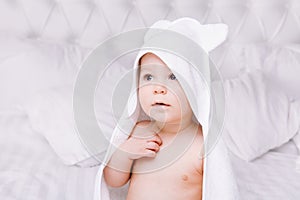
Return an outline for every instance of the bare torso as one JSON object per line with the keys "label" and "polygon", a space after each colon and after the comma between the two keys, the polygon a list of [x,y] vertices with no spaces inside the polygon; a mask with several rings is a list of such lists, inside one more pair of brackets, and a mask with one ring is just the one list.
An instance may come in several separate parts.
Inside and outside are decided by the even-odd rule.
{"label": "bare torso", "polygon": [[[186,137],[193,136],[193,140],[188,139],[185,141],[190,141],[188,146],[184,147],[185,151],[182,151],[180,155],[175,155],[167,151],[169,146],[174,140],[174,135],[163,134],[159,134],[163,142],[161,149],[157,154],[155,158],[143,158],[135,161],[131,178],[127,200],[154,200],[166,200],[170,199],[175,200],[201,200],[202,194],[203,164],[200,153],[202,149],[203,140],[201,128],[196,128],[197,131],[192,134],[188,133]],[[181,140],[185,140],[187,138],[178,138]],[[181,137],[185,137],[182,133]],[[164,163],[165,159],[168,161]],[[142,172],[149,171],[146,173]]]}

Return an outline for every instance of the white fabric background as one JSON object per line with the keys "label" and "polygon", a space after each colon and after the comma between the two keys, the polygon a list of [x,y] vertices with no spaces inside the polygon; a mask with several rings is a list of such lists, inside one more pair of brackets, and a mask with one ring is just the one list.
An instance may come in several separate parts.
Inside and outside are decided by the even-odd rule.
{"label": "white fabric background", "polygon": [[[23,81],[16,82],[3,73],[0,82],[0,109],[8,108],[9,104],[22,102],[38,90],[71,82],[81,62],[89,51],[108,38],[123,31],[150,26],[159,19],[166,19],[173,20],[177,18],[186,16],[195,18],[202,23],[225,23],[229,25],[229,37],[224,44],[212,52],[212,58],[219,69],[224,79],[239,77],[241,73],[258,69],[265,70],[274,79],[274,85],[285,90],[291,99],[299,99],[300,89],[300,80],[296,75],[295,71],[299,71],[300,45],[300,1],[293,0],[152,0],[15,0],[0,0],[0,37],[5,39],[0,40],[0,68],[1,72],[7,72],[12,69],[18,75],[13,78]],[[42,139],[39,144],[41,148],[46,148],[47,154],[40,154],[27,161],[22,153],[24,148],[27,156],[36,150],[31,151],[26,147],[18,149],[13,148],[19,143],[23,143],[23,139],[14,140],[15,135],[23,132],[18,129],[12,130],[10,136],[6,137],[6,126],[13,127],[21,127],[23,120],[15,124],[11,123],[11,115],[2,115],[2,138],[12,138],[10,143],[3,141],[1,152],[6,152],[6,156],[1,156],[1,177],[0,193],[2,199],[41,199],[43,191],[49,191],[47,199],[79,199],[91,197],[95,167],[84,172],[78,169],[70,170],[57,159],[51,150],[46,141]],[[290,151],[276,154],[272,153],[252,163],[247,163],[234,157],[233,161],[236,167],[242,194],[245,199],[294,199],[299,196],[297,182],[300,178],[295,170],[296,153],[294,148],[291,156]],[[53,61],[56,71],[49,70],[49,65],[46,71],[39,70],[40,79],[32,79],[30,83],[20,78],[26,70],[18,70],[16,64],[24,64],[34,70],[32,63],[37,64],[36,57],[40,57],[39,64],[43,63],[46,55],[47,65]],[[31,170],[39,176],[46,174],[45,185],[35,181],[28,176],[27,169]],[[35,157],[42,158],[45,156],[51,160],[42,160],[47,167],[41,166],[40,171],[36,171]],[[21,180],[18,173],[10,173],[16,169],[27,176]],[[17,61],[10,59],[15,58],[16,52],[27,52],[19,57]],[[25,92],[20,86],[27,88],[34,86],[39,87]],[[47,182],[47,176],[55,177],[55,182]],[[79,186],[84,179],[88,190]],[[38,80],[45,81],[49,77],[47,84],[37,84]],[[66,173],[70,173],[65,183],[62,179]],[[30,130],[28,134],[38,138],[34,131]],[[10,43],[6,38],[17,38]],[[15,158],[10,155],[17,155],[14,162],[8,161]],[[30,139],[27,146],[34,146]],[[63,73],[68,73],[71,77],[65,77]],[[59,174],[56,168],[63,169]],[[58,78],[53,81],[50,76]],[[287,176],[275,176],[279,174],[284,174]],[[51,164],[51,170],[46,169]],[[19,119],[14,115],[12,119]],[[9,83],[14,83],[13,88]],[[64,190],[63,185],[68,189]],[[26,127],[30,125],[26,122]]]}
{"label": "white fabric background", "polygon": [[[300,43],[300,2],[295,0],[188,0],[184,1],[174,0],[109,0],[41,0],[37,1],[31,0],[2,0],[0,3],[0,32],[4,32],[10,34],[43,42],[61,43],[70,44],[82,47],[92,48],[112,35],[135,28],[148,27],[156,21],[160,19],[166,19],[173,20],[177,18],[185,16],[192,17],[198,20],[202,23],[214,23],[221,22],[229,25],[229,37],[219,50],[215,51],[213,56],[224,77],[231,77],[236,75],[241,68],[248,69],[261,67],[260,60],[254,61],[250,64],[245,63],[241,64],[239,59],[241,56],[246,58],[253,54],[258,58],[266,55],[265,48],[286,48]],[[259,49],[246,50],[249,46],[257,45]]]}

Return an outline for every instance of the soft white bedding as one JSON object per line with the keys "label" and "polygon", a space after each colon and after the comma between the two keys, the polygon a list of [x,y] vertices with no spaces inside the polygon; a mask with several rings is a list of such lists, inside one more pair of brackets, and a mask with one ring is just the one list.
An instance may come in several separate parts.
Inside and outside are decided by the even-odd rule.
{"label": "soft white bedding", "polygon": [[[97,167],[89,168],[82,168],[64,165],[51,148],[43,136],[36,132],[32,131],[26,113],[16,110],[11,110],[0,113],[0,149],[1,153],[0,160],[0,199],[10,200],[14,199],[27,200],[85,200],[92,199],[94,187],[94,181]],[[264,200],[299,199],[300,195],[300,158],[295,145],[290,141],[282,146],[265,154],[261,157],[251,162],[247,162],[231,154],[234,171],[237,177],[238,184],[242,200]]]}
{"label": "soft white bedding", "polygon": [[274,150],[270,151],[259,158],[251,162],[244,161],[231,153],[231,158],[234,170],[235,171],[239,188],[241,199],[242,200],[295,200],[300,198],[300,157],[294,144],[291,141]]}
{"label": "soft white bedding", "polygon": [[65,166],[51,148],[45,139],[39,133],[32,131],[28,118],[24,112],[15,110],[0,112],[0,150],[1,154],[0,159],[0,199],[3,200],[60,200],[85,200],[92,199],[94,188],[94,179],[97,171],[97,167],[89,168],[82,168],[74,166]]}

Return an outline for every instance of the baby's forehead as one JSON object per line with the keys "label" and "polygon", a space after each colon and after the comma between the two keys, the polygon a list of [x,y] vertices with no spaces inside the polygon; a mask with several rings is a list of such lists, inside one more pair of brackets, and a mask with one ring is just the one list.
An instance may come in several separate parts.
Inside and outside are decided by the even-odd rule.
{"label": "baby's forehead", "polygon": [[159,65],[163,65],[167,66],[163,60],[158,56],[156,54],[152,53],[148,52],[150,53],[145,53],[142,57],[141,55],[140,62],[139,61],[140,65],[155,64]]}
{"label": "baby's forehead", "polygon": [[139,73],[140,75],[145,74],[149,74],[147,73],[154,75],[152,74],[164,76],[168,75],[173,72],[165,65],[157,64],[147,64],[145,65],[140,65],[139,69]]}
{"label": "baby's forehead", "polygon": [[146,53],[140,58],[139,67],[141,71],[147,70],[149,71],[153,70],[157,70],[170,71],[170,70],[166,63],[158,56],[152,53]]}

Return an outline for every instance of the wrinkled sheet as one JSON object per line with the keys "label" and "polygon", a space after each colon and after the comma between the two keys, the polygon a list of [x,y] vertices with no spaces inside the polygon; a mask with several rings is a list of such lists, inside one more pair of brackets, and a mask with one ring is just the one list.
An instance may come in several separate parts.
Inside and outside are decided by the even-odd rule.
{"label": "wrinkled sheet", "polygon": [[38,133],[33,131],[30,126],[28,119],[25,113],[14,111],[0,111],[0,150],[1,154],[0,159],[0,199],[7,200],[80,200],[87,200],[92,199],[94,190],[94,181],[98,167],[88,168],[81,168],[74,166],[70,166],[64,165],[51,148],[45,139]]}
{"label": "wrinkled sheet", "polygon": [[259,158],[251,162],[247,162],[240,159],[232,154],[230,156],[237,179],[241,200],[280,200],[284,199],[289,200],[293,200],[300,199],[300,156],[294,144],[290,141],[282,146],[265,154]]}
{"label": "wrinkled sheet", "polygon": [[[95,179],[98,168],[81,168],[74,166],[67,166],[62,163],[42,135],[32,130],[26,114],[19,111],[0,111],[0,149],[1,153],[0,160],[0,199],[11,200],[38,200],[42,199],[47,200],[87,200],[93,198],[94,186]],[[247,162],[240,159],[232,154],[230,154],[234,172],[236,174],[241,200],[275,200],[288,199],[292,200],[300,198],[300,156],[294,144],[290,142],[277,149],[269,152],[252,162]]]}

